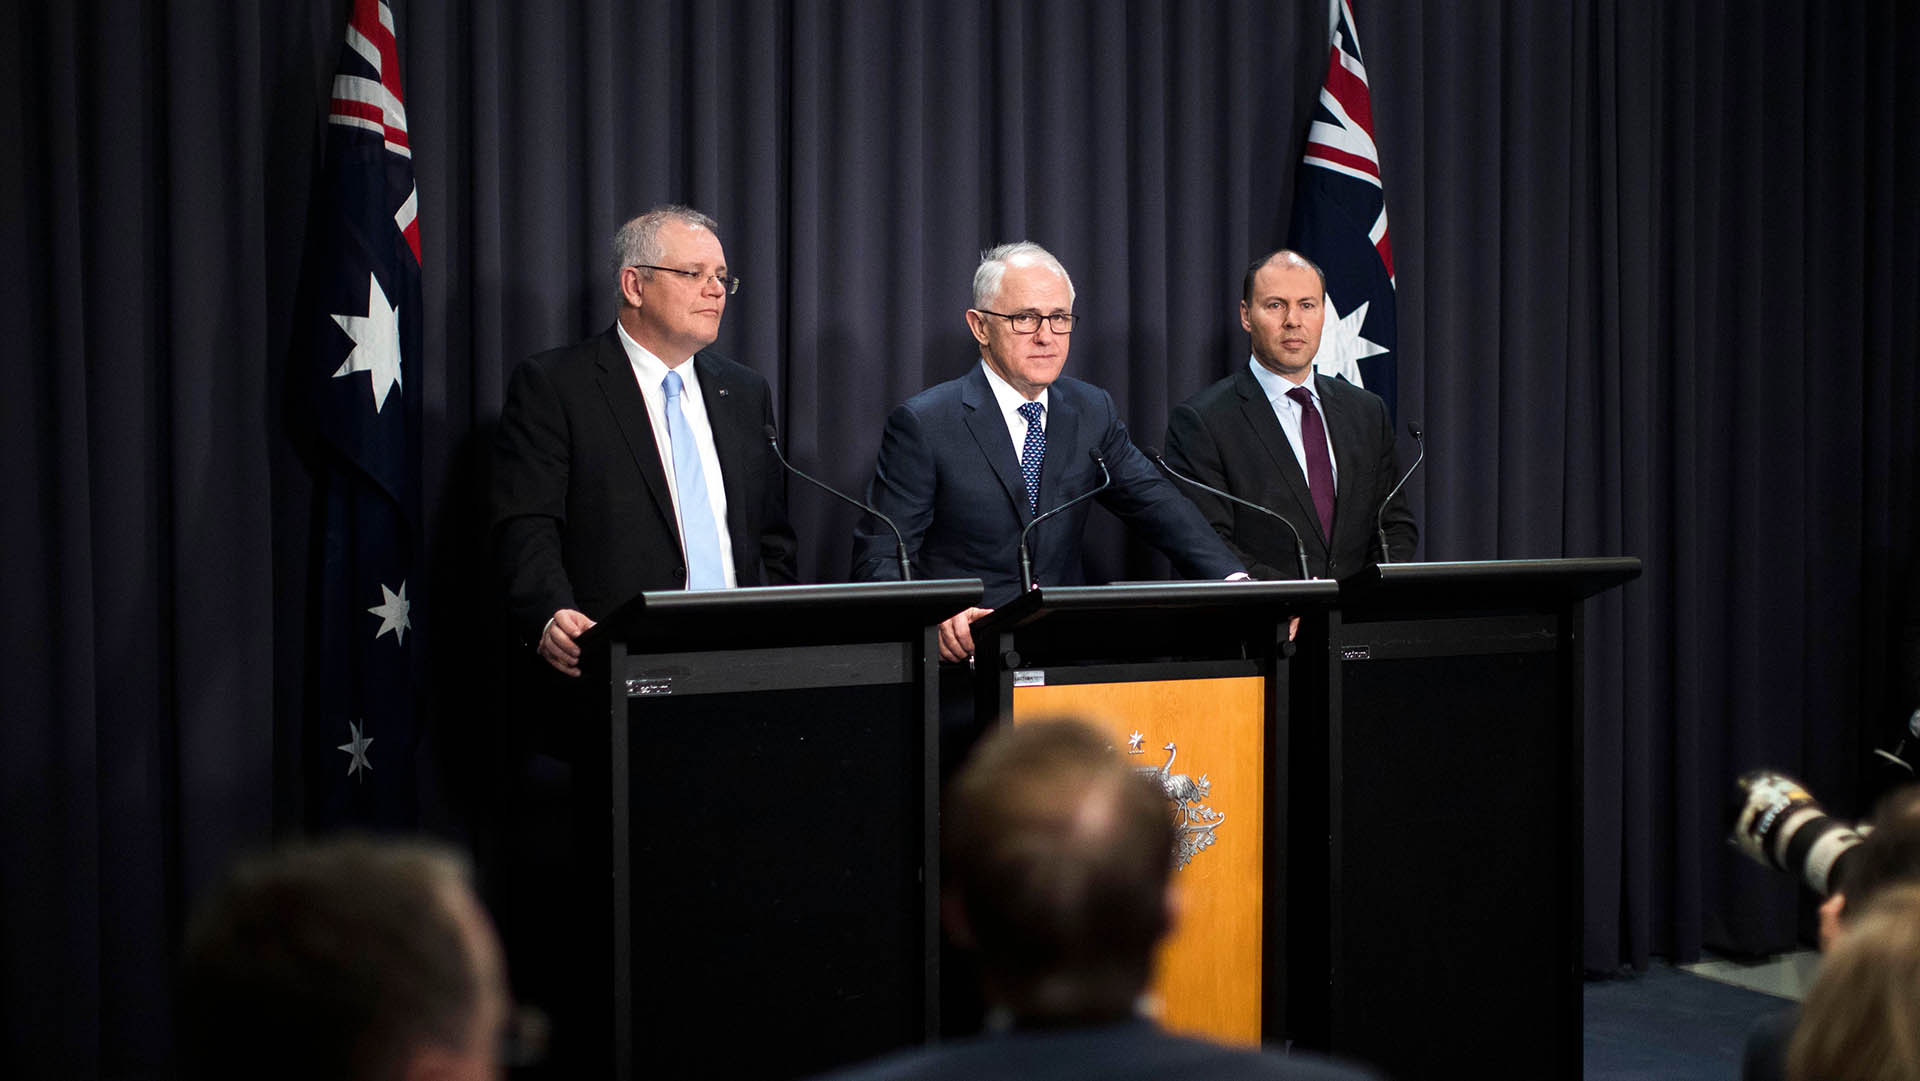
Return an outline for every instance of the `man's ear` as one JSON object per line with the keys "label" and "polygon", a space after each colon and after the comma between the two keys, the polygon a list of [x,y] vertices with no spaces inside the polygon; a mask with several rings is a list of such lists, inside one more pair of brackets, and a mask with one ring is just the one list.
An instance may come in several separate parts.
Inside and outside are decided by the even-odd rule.
{"label": "man's ear", "polygon": [[628,266],[620,270],[620,288],[623,299],[627,305],[636,308],[642,307],[644,284],[645,280],[639,268]]}
{"label": "man's ear", "polygon": [[982,346],[986,346],[989,342],[989,332],[985,317],[975,310],[969,308],[966,313],[966,318],[969,328],[977,342]]}
{"label": "man's ear", "polygon": [[1170,936],[1179,926],[1184,916],[1185,901],[1183,892],[1173,879],[1169,878],[1163,892],[1163,927],[1161,935],[1163,939]]}
{"label": "man's ear", "polygon": [[1243,300],[1239,307],[1241,324],[1245,332],[1251,333],[1252,329],[1250,319],[1250,311],[1248,303]]}

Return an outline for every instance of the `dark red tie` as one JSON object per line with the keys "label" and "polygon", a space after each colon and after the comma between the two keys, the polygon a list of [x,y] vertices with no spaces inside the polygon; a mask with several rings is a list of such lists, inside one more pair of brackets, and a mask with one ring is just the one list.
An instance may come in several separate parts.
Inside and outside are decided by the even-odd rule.
{"label": "dark red tie", "polygon": [[1299,404],[1302,411],[1301,430],[1307,465],[1309,487],[1322,528],[1323,537],[1330,538],[1335,502],[1333,474],[1323,422],[1313,403],[1311,393],[1305,387],[1297,387],[1287,392],[1288,396]]}

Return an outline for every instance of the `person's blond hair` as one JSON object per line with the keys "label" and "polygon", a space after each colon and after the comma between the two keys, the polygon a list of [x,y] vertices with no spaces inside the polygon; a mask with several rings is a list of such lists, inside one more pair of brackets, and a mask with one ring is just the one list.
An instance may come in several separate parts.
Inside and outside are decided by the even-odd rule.
{"label": "person's blond hair", "polygon": [[1855,918],[1823,961],[1819,977],[1804,1002],[1788,1054],[1789,1081],[1920,1081],[1920,884],[1905,884],[1884,890]]}

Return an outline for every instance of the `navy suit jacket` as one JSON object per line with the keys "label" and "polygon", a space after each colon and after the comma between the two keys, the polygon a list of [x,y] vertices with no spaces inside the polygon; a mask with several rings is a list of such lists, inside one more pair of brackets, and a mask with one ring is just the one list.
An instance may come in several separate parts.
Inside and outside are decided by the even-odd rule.
{"label": "navy suit jacket", "polygon": [[[491,497],[491,518],[496,554],[516,631],[531,642],[559,608],[574,608],[598,620],[641,591],[685,588],[686,566],[672,501],[646,404],[614,328],[594,338],[537,355],[521,364],[512,377],[495,444]],[[704,350],[692,359],[713,433],[727,499],[727,519],[737,583],[742,586],[795,582],[797,544],[787,518],[785,474],[769,448],[762,429],[773,419],[769,386],[756,372]]]}
{"label": "navy suit jacket", "polygon": [[1246,1048],[1230,1047],[1167,1033],[1152,1023],[1138,1020],[1098,1026],[1011,1031],[904,1052],[830,1075],[829,1081],[1144,1081],[1178,1078],[1202,1081],[1366,1081],[1376,1077],[1371,1072],[1306,1053],[1283,1056]]}
{"label": "navy suit jacket", "polygon": [[[1323,532],[1302,468],[1259,381],[1246,366],[1175,407],[1169,421],[1165,460],[1178,471],[1278,512],[1298,530],[1314,577],[1346,578],[1380,559],[1375,516],[1399,478],[1392,427],[1383,399],[1342,379],[1315,375],[1323,417],[1333,447],[1337,476],[1332,537]],[[1258,579],[1299,578],[1297,551],[1292,532],[1269,517],[1185,485],[1183,489]],[[1393,561],[1407,561],[1413,553],[1418,533],[1403,491],[1385,505],[1384,528]]]}
{"label": "navy suit jacket", "polygon": [[[1033,517],[1009,432],[983,370],[977,363],[966,375],[923,391],[895,409],[887,422],[867,500],[900,526],[918,578],[980,578],[985,585],[983,605],[996,607],[1019,595],[1018,536]],[[1041,514],[1097,487],[1101,476],[1088,451],[1099,450],[1112,474],[1112,484],[1096,499],[1167,556],[1184,576],[1220,580],[1244,568],[1190,503],[1173,488],[1131,442],[1109,394],[1089,384],[1063,376],[1049,387],[1045,428],[1047,440],[1037,504]],[[1080,543],[1090,500],[1040,524],[1029,537],[1035,581],[1043,585],[1084,584]],[[881,522],[866,520],[856,529],[851,577],[857,581],[898,579],[895,539]]]}

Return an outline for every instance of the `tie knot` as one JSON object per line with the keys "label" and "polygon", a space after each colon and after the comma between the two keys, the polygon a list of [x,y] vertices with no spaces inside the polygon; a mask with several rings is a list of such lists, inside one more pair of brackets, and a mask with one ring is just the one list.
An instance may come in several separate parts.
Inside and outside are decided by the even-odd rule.
{"label": "tie knot", "polygon": [[668,398],[675,398],[681,395],[683,387],[683,378],[677,371],[669,370],[662,382],[663,390]]}
{"label": "tie knot", "polygon": [[1036,401],[1027,401],[1018,406],[1017,411],[1031,424],[1038,422],[1044,408],[1042,404]]}
{"label": "tie knot", "polygon": [[1286,392],[1287,396],[1295,401],[1304,408],[1311,408],[1313,403],[1311,393],[1306,387],[1295,387]]}

